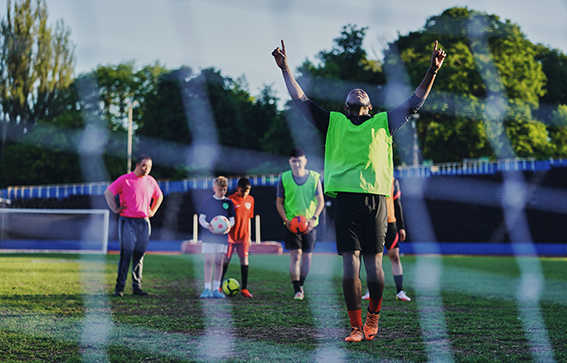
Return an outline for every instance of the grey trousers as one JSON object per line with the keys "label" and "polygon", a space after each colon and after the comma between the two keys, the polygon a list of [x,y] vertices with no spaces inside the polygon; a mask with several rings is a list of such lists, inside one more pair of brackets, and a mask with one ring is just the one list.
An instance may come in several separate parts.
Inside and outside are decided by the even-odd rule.
{"label": "grey trousers", "polygon": [[143,261],[151,232],[151,227],[149,218],[134,218],[120,217],[118,231],[120,243],[120,257],[118,267],[118,275],[115,288],[116,291],[124,291],[130,263],[132,259],[132,286],[134,290],[139,290],[142,286],[142,281]]}

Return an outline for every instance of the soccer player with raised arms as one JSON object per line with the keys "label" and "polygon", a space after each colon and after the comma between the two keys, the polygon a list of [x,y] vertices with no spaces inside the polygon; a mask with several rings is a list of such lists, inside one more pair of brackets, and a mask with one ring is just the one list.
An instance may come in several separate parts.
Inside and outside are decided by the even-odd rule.
{"label": "soccer player with raised arms", "polygon": [[[306,96],[289,69],[285,45],[282,39],[281,45],[271,53],[281,71],[288,91],[297,108],[325,137],[324,189],[326,194],[336,197],[336,210],[335,223],[337,250],[343,259],[343,291],[351,326],[351,333],[345,339],[348,343],[374,339],[377,333],[384,286],[385,282],[382,262],[387,223],[387,215],[385,198],[389,195],[393,176],[392,135],[406,123],[412,115],[420,109],[431,90],[437,73],[447,55],[435,42],[429,67],[421,83],[410,98],[394,110],[371,115],[372,105],[368,95],[363,89],[352,89],[346,98],[345,109],[348,115],[338,112],[330,112],[321,108]],[[362,323],[361,304],[362,290],[360,278],[361,258],[364,262],[370,298],[364,327]]]}

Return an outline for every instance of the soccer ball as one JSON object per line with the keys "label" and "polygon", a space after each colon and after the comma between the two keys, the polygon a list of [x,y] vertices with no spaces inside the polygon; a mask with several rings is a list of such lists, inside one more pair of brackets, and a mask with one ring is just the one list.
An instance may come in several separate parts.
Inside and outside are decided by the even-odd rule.
{"label": "soccer ball", "polygon": [[218,234],[227,234],[230,228],[230,224],[229,219],[222,215],[218,215],[211,220],[210,224],[212,227],[213,233]]}
{"label": "soccer ball", "polygon": [[229,279],[224,280],[222,284],[222,289],[223,293],[227,296],[233,296],[237,295],[240,291],[240,284],[237,279],[231,278],[227,278]]}
{"label": "soccer ball", "polygon": [[292,232],[297,234],[301,234],[305,233],[309,226],[308,221],[305,216],[295,216],[290,222],[290,228]]}

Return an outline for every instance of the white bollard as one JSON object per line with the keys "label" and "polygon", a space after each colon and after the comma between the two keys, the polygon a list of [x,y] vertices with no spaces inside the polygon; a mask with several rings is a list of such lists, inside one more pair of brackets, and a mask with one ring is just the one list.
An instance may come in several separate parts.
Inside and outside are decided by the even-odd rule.
{"label": "white bollard", "polygon": [[256,230],[255,228],[256,236],[256,243],[260,243],[261,241],[260,224],[260,217],[261,216],[257,215],[255,217],[255,222]]}

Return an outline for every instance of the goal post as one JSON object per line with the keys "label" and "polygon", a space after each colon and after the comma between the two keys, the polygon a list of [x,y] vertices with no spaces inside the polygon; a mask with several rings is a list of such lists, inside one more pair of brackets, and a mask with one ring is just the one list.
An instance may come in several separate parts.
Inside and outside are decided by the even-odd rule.
{"label": "goal post", "polygon": [[109,211],[105,209],[32,209],[0,208],[0,252],[50,252],[73,253],[95,253],[106,254],[108,246],[109,216]]}

